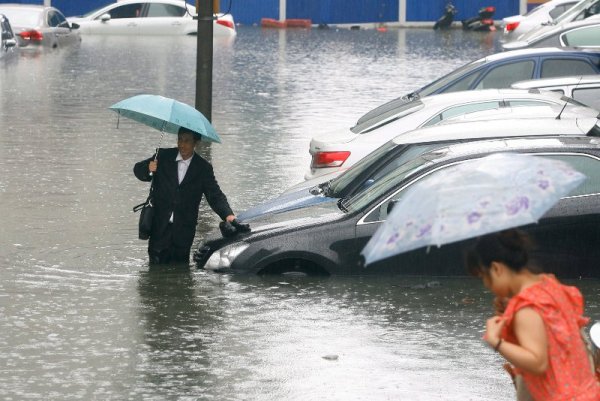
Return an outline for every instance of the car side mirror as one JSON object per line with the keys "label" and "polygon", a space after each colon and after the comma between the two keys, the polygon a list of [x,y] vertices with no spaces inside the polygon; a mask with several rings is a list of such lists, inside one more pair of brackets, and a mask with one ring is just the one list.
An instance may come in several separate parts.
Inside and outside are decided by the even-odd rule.
{"label": "car side mirror", "polygon": [[102,22],[106,22],[110,20],[111,19],[111,15],[108,13],[103,14],[100,18],[100,19]]}
{"label": "car side mirror", "polygon": [[75,29],[75,30],[80,28],[80,25],[77,23],[71,23],[71,29]]}
{"label": "car side mirror", "polygon": [[394,207],[398,202],[398,200],[392,200],[388,203],[387,207],[386,212],[388,216]]}

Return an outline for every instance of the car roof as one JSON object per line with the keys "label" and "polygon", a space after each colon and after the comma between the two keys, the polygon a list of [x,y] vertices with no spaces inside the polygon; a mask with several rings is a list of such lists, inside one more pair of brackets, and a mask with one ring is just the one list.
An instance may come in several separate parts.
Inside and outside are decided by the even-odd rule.
{"label": "car roof", "polygon": [[482,139],[478,139],[471,141],[449,143],[448,146],[433,149],[423,154],[427,159],[435,162],[450,159],[458,158],[473,154],[485,153],[535,150],[538,151],[554,151],[571,152],[575,149],[583,149],[600,150],[600,138],[580,135],[566,136],[547,135],[538,137],[525,137]]}
{"label": "car roof", "polygon": [[440,103],[461,104],[476,101],[483,101],[489,99],[508,98],[512,97],[528,99],[533,98],[537,99],[542,98],[546,98],[549,100],[560,100],[562,95],[550,92],[541,92],[535,89],[526,89],[504,88],[502,89],[488,89],[465,91],[452,92],[430,95],[419,99],[426,105],[431,105]]}
{"label": "car roof", "polygon": [[517,136],[539,136],[551,134],[560,135],[587,135],[597,124],[600,128],[600,121],[594,118],[561,119],[557,120],[554,116],[543,118],[521,119],[499,119],[491,121],[462,121],[417,129],[399,135],[391,140],[398,144],[433,142],[456,139],[504,137]]}
{"label": "car roof", "polygon": [[507,98],[530,99],[544,99],[556,101],[560,101],[563,95],[556,93],[546,91],[542,92],[535,88],[529,89],[501,88],[503,89],[486,89],[470,91],[462,91],[434,94],[420,98],[407,102],[402,100],[402,98],[392,100],[382,104],[369,111],[362,116],[352,129],[365,125],[365,128],[358,131],[361,132],[365,129],[372,129],[371,125],[378,121],[377,124],[381,125],[386,121],[394,119],[405,112],[413,106],[422,105],[420,108],[446,105],[450,106],[480,102],[490,101]]}
{"label": "car roof", "polygon": [[562,48],[554,47],[546,47],[542,48],[533,48],[512,50],[490,55],[481,59],[487,62],[492,62],[506,59],[529,56],[533,55],[537,56],[548,55],[578,55],[589,54],[597,56],[600,56],[600,50],[590,49],[577,49],[566,47]]}
{"label": "car roof", "polygon": [[[535,100],[561,102],[563,95],[559,93],[547,91],[541,91],[537,88],[523,89],[504,88],[502,89],[486,89],[471,91],[463,91],[435,94],[413,100],[409,102],[398,102],[396,99],[381,105],[363,115],[359,121],[352,129],[354,133],[361,133],[386,124],[408,114],[409,115],[424,109],[457,106],[505,99],[512,100]],[[375,115],[374,110],[381,111]],[[408,110],[416,109],[409,113]],[[385,107],[386,105],[394,107]],[[370,117],[365,119],[365,116]]]}
{"label": "car roof", "polygon": [[548,78],[535,79],[522,81],[517,82],[511,85],[515,88],[522,89],[538,88],[548,86],[576,85],[580,85],[594,83],[600,83],[600,73],[595,75],[575,76],[571,76]]}

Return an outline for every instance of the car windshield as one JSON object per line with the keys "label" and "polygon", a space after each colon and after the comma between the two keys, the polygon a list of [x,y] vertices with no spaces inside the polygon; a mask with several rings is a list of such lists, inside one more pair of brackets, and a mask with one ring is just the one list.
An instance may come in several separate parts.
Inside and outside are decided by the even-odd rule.
{"label": "car windshield", "polygon": [[407,103],[404,99],[395,99],[370,111],[360,118],[355,126],[350,130],[354,133],[359,134],[363,134],[402,118],[424,108],[423,102],[418,99]]}
{"label": "car windshield", "polygon": [[10,22],[12,26],[17,27],[37,27],[39,23],[40,19],[41,11],[33,11],[30,9],[17,9],[13,8],[7,9],[1,9],[0,7],[0,12],[6,15]]}
{"label": "car windshield", "polygon": [[480,66],[485,63],[485,59],[480,59],[467,64],[426,86],[417,91],[416,94],[422,97],[430,95],[436,92],[443,87],[449,84],[456,79],[460,77],[465,76]]}
{"label": "car windshield", "polygon": [[359,211],[368,206],[373,201],[380,198],[409,177],[435,163],[426,154],[421,156],[407,160],[405,163],[401,164],[367,188],[357,193],[357,194],[343,202],[342,207],[350,212]]}
{"label": "car windshield", "polygon": [[336,198],[349,197],[353,196],[355,192],[359,192],[377,182],[391,171],[396,169],[407,162],[435,148],[447,146],[447,142],[437,142],[408,145],[398,144],[393,140],[388,142],[361,160],[351,168],[341,175],[329,182],[328,187],[327,196]]}
{"label": "car windshield", "polygon": [[570,22],[576,18],[576,16],[586,9],[598,2],[600,0],[585,0],[578,3],[570,9],[555,19],[553,22],[556,25],[560,25],[563,23]]}

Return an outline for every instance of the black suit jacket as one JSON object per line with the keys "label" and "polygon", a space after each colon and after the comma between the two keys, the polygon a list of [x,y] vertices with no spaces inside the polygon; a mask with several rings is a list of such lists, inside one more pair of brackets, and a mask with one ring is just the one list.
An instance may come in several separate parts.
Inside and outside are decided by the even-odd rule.
{"label": "black suit jacket", "polygon": [[[210,206],[223,220],[229,215],[233,213],[224,194],[217,183],[211,164],[196,153],[193,156],[185,176],[180,185],[178,181],[178,163],[176,159],[178,152],[177,147],[168,149],[160,149],[158,153],[158,168],[153,177],[149,175],[148,165],[153,158],[149,158],[135,164],[134,173],[137,178],[143,181],[153,181],[153,198],[155,209],[155,215],[151,232],[149,247],[159,251],[168,248],[171,244],[177,247],[184,247],[191,248],[194,239],[200,203],[204,194]],[[172,239],[164,237],[172,212],[173,216]]]}

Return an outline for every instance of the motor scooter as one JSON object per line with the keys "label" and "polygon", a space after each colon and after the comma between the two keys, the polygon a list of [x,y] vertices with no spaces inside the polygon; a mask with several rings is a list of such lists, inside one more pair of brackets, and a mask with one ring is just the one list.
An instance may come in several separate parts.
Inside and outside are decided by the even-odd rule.
{"label": "motor scooter", "polygon": [[435,23],[433,27],[434,30],[441,29],[448,29],[451,25],[454,19],[454,17],[458,12],[454,5],[450,2],[448,2],[445,7],[445,11],[443,16],[438,19]]}
{"label": "motor scooter", "polygon": [[488,6],[480,9],[478,15],[461,21],[464,30],[481,31],[495,31],[496,29],[495,24],[494,26],[493,16],[496,10],[495,6]]}

